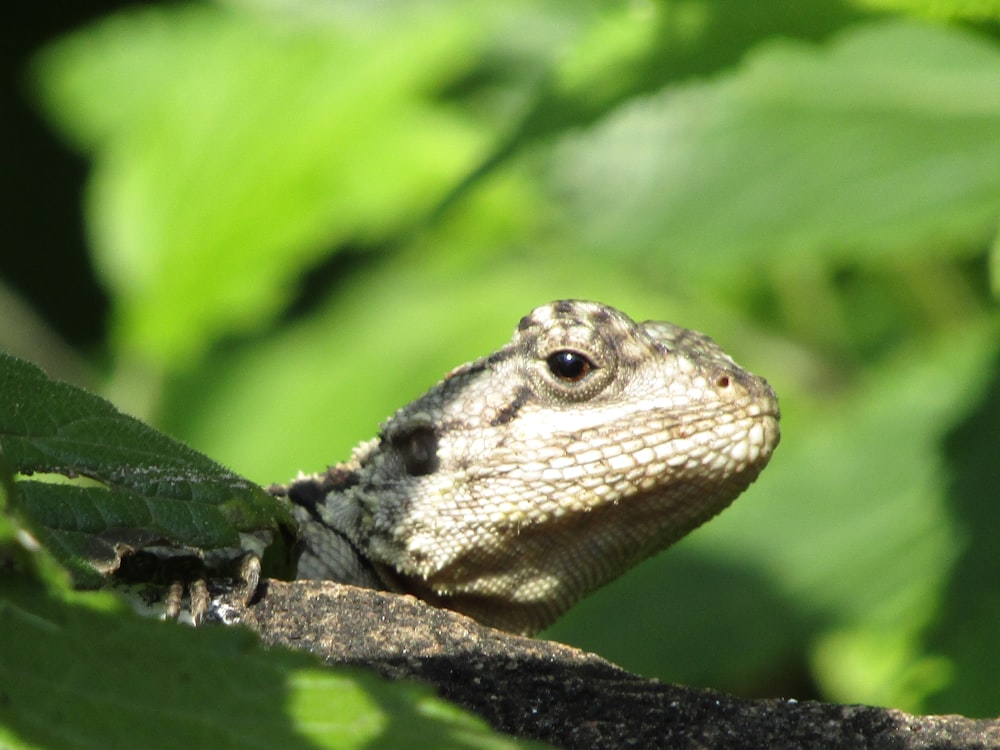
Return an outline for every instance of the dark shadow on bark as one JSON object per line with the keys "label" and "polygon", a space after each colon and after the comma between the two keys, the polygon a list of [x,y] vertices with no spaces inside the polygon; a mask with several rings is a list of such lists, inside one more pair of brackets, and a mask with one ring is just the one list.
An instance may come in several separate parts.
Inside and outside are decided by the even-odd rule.
{"label": "dark shadow on bark", "polygon": [[890,709],[768,699],[756,700],[737,698],[713,691],[665,684],[630,674],[598,656],[549,641],[513,636],[411,598],[321,581],[269,582],[259,602],[246,609],[233,602],[245,624],[260,633],[268,644],[308,650],[332,665],[366,666],[392,679],[415,679],[433,686],[442,696],[478,714],[500,731],[569,748],[649,747],[734,749],[783,748],[941,748],[980,748],[1000,746],[1000,721],[972,720],[959,717],[912,716]]}

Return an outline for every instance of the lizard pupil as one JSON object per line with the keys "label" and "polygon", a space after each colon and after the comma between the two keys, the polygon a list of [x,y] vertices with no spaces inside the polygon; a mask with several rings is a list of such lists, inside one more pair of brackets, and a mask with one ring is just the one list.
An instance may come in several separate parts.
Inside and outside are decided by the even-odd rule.
{"label": "lizard pupil", "polygon": [[549,355],[546,360],[549,369],[556,378],[566,382],[578,382],[585,378],[595,367],[591,361],[581,353],[570,350],[560,350]]}

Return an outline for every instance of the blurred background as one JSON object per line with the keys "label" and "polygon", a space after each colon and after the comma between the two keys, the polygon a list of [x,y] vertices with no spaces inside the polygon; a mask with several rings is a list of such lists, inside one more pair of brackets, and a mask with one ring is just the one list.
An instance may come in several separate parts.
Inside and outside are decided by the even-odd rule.
{"label": "blurred background", "polygon": [[344,459],[391,412],[428,388],[450,368],[502,346],[523,313],[554,298],[589,298],[612,304],[638,319],[666,319],[709,333],[744,366],[770,379],[782,399],[784,439],[769,469],[730,511],[584,602],[544,635],[591,650],[643,675],[755,696],[811,697],[980,716],[1000,714],[1000,561],[993,542],[1000,525],[1000,249],[1000,0],[870,0],[812,3],[790,0],[595,1],[509,3],[220,0],[216,2],[75,3],[57,12],[41,5],[4,30],[4,242],[0,255],[0,348],[36,362],[52,375],[87,387],[258,482],[267,484]]}

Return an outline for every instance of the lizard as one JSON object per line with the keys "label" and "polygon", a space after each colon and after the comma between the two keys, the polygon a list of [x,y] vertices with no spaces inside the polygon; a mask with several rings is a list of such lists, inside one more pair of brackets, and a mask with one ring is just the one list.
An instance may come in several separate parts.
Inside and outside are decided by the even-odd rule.
{"label": "lizard", "polygon": [[724,509],[759,476],[780,440],[778,397],[767,381],[741,368],[708,336],[664,321],[635,322],[619,310],[596,302],[562,300],[538,307],[521,319],[509,343],[491,354],[455,368],[425,394],[382,423],[378,436],[357,446],[348,461],[268,489],[290,501],[300,529],[302,547],[296,578],[322,579],[409,594],[504,630],[529,636],[549,625],[581,598],[682,537]]}

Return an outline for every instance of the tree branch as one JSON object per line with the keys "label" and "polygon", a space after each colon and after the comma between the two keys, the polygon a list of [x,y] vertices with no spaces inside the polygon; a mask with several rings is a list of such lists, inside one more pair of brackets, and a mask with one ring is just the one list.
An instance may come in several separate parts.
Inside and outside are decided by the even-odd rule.
{"label": "tree branch", "polygon": [[572,748],[665,747],[677,748],[795,748],[968,749],[1000,746],[1000,720],[971,720],[960,716],[914,716],[890,709],[783,700],[749,700],[701,689],[665,684],[628,673],[598,656],[556,643],[515,636],[481,625],[467,617],[431,606],[412,597],[350,587],[326,581],[269,582],[261,599],[247,609],[231,599],[244,624],[257,631],[268,644],[308,650],[330,664],[371,667],[391,679],[414,679],[433,685],[442,696],[477,714],[502,732]]}

